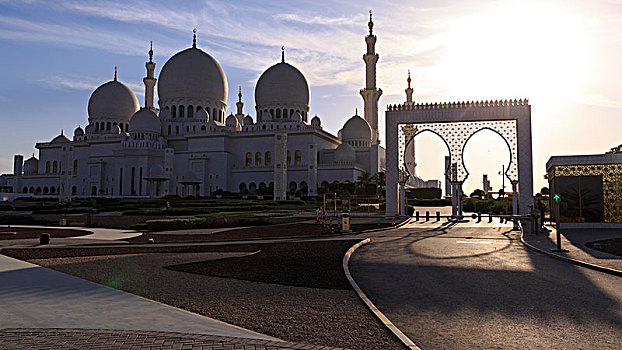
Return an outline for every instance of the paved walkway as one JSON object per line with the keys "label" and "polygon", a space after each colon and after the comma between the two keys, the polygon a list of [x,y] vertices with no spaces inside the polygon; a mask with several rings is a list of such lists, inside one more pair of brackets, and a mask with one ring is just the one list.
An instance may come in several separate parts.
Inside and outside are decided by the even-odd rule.
{"label": "paved walkway", "polygon": [[[133,230],[115,229],[104,228],[82,227],[58,226],[59,227],[28,225],[13,225],[13,227],[37,228],[44,229],[54,228],[55,229],[67,229],[82,230],[92,232],[90,235],[75,237],[75,239],[110,240],[119,240],[139,236],[143,233]],[[1,225],[0,227],[6,227],[9,225]]]}
{"label": "paved walkway", "polygon": [[[613,269],[622,271],[622,257],[596,250],[588,248],[585,243],[602,240],[622,237],[622,229],[591,229],[587,230],[579,229],[570,229],[568,230],[562,230],[561,241],[562,248],[569,251],[565,253],[554,253],[557,255]],[[552,226],[546,226],[550,231],[550,235],[541,234],[535,235],[531,234],[524,237],[526,242],[540,249],[548,251],[557,247],[556,235],[556,229]]]}
{"label": "paved walkway", "polygon": [[318,346],[311,346],[307,344],[264,340],[233,338],[208,335],[159,332],[104,330],[61,329],[6,329],[0,331],[0,349],[128,349],[194,349],[217,350],[231,349],[252,350],[310,349],[321,350],[328,350],[333,348]]}
{"label": "paved walkway", "polygon": [[0,329],[11,328],[68,328],[91,329],[116,329],[189,333],[268,340],[276,340],[270,337],[213,319],[175,308],[117,290],[5,256],[0,255],[0,308],[2,316],[0,320]]}

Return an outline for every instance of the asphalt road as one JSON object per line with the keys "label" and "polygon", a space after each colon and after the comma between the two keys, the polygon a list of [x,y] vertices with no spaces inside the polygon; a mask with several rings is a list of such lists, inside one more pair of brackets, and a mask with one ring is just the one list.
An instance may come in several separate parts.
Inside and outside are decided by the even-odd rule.
{"label": "asphalt road", "polygon": [[495,349],[622,349],[622,278],[583,268],[525,249],[511,228],[498,224],[459,224],[454,226],[438,223],[414,223],[372,238],[372,243],[363,246],[356,251],[350,262],[350,269],[354,278],[366,294],[386,316],[422,349],[469,349],[476,348]]}

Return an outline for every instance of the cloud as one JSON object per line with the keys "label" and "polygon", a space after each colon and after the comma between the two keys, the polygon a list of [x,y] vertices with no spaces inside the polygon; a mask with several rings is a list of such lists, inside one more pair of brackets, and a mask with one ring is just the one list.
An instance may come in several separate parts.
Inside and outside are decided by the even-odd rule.
{"label": "cloud", "polygon": [[[94,77],[81,77],[69,75],[57,75],[37,81],[42,85],[54,89],[64,89],[93,91],[102,84],[101,79]],[[144,86],[137,83],[130,83],[122,82],[127,86],[137,95],[144,96]]]}
{"label": "cloud", "polygon": [[622,108],[622,101],[618,101],[610,99],[602,94],[590,94],[578,93],[570,100],[577,103],[584,104],[601,107],[614,108]]}

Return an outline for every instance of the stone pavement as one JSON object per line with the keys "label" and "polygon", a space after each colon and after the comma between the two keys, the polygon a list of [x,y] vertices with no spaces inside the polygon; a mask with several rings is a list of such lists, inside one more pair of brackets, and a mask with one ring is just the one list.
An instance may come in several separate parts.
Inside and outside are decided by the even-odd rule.
{"label": "stone pavement", "polygon": [[[621,271],[622,271],[622,257],[589,248],[584,243],[595,241],[622,237],[622,230],[618,229],[562,229],[561,241],[562,249],[566,249],[569,252],[553,254],[568,258]],[[535,235],[533,234],[525,235],[524,238],[526,242],[542,250],[548,251],[557,247],[557,243],[556,239],[557,235],[554,226],[546,226],[550,231],[550,235],[542,234]]]}
{"label": "stone pavement", "polygon": [[13,349],[17,350],[26,349],[194,349],[217,350],[231,349],[250,350],[312,349],[317,350],[323,350],[338,349],[299,343],[215,336],[183,333],[136,331],[110,330],[60,329],[5,329],[0,331],[0,349]]}
{"label": "stone pavement", "polygon": [[274,338],[206,317],[179,309],[127,293],[2,255],[0,256],[0,329],[11,328],[69,328],[92,329],[117,329],[190,333],[268,340],[276,340]]}

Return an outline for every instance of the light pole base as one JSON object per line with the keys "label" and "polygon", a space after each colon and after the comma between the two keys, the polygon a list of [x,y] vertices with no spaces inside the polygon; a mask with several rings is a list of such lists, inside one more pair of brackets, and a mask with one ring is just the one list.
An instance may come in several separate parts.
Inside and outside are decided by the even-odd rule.
{"label": "light pole base", "polygon": [[560,252],[564,253],[569,252],[569,250],[563,249],[551,249],[548,251],[553,252]]}

